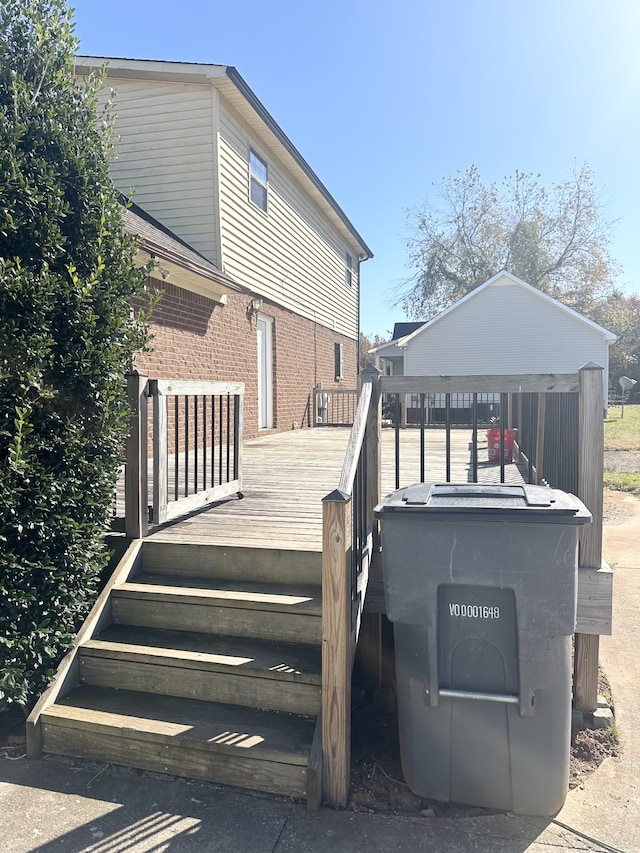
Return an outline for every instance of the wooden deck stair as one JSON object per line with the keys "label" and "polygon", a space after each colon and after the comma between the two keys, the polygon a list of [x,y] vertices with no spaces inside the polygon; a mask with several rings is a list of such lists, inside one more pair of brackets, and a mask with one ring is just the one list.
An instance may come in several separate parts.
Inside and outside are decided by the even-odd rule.
{"label": "wooden deck stair", "polygon": [[145,542],[124,557],[130,564],[116,572],[80,635],[77,647],[63,663],[59,676],[33,712],[28,729],[30,754],[55,752],[308,799],[309,807],[317,808],[320,786],[316,725],[321,705],[321,557],[318,553]]}

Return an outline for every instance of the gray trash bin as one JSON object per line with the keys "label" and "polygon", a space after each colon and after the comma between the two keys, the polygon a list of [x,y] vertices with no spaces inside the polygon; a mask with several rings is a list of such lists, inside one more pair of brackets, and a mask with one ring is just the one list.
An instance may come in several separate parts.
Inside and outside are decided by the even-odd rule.
{"label": "gray trash bin", "polygon": [[571,640],[576,618],[578,526],[591,521],[590,513],[578,499],[561,491],[535,486],[419,484],[395,491],[374,510],[381,523],[386,612],[394,627],[400,744],[403,771],[409,787],[420,796],[530,814],[552,815],[562,806],[568,789],[571,710]]}

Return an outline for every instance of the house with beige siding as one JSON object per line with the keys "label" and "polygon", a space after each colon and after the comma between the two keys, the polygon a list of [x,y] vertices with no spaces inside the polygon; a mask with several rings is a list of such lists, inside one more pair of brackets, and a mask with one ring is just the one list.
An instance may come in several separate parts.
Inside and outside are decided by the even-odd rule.
{"label": "house with beige siding", "polygon": [[154,377],[160,374],[179,379],[231,380],[245,383],[245,435],[287,430],[314,422],[313,389],[321,382],[324,388],[356,386],[358,353],[360,266],[372,253],[333,197],[237,71],[230,66],[96,57],[77,57],[77,74],[84,75],[106,66],[104,101],[113,93],[118,153],[111,166],[114,182],[123,195],[134,195],[136,222],[129,227],[161,233],[185,250],[176,254],[191,259],[190,271],[156,241],[142,230],[141,261],[154,259],[150,285],[163,293],[152,320],[152,352],[140,355],[136,367]]}

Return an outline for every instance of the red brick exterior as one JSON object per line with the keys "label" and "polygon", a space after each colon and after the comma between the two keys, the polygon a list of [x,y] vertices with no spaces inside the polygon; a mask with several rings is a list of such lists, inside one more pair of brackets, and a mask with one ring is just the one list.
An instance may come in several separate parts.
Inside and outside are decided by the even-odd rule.
{"label": "red brick exterior", "polygon": [[[167,283],[162,286],[163,294],[152,315],[150,352],[137,356],[135,367],[153,378],[237,381],[245,383],[244,434],[247,439],[258,436],[257,373],[257,338],[255,318],[248,309],[251,299],[250,294],[230,294],[227,305],[222,306],[207,298]],[[319,381],[325,389],[340,388],[355,389],[357,385],[357,342],[264,300],[261,313],[273,318],[273,430],[261,430],[260,434],[291,430],[296,422],[300,428],[314,424],[313,389]],[[334,375],[334,343],[343,343],[343,379],[337,382]],[[149,278],[149,286],[152,291],[158,283]]]}

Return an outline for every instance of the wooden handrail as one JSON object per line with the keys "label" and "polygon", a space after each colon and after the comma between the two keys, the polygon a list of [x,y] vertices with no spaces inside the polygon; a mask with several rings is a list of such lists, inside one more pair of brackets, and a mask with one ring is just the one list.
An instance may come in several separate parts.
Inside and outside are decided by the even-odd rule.
{"label": "wooden handrail", "polygon": [[[325,799],[332,804],[344,807],[348,799],[350,777],[351,675],[373,544],[373,505],[375,500],[371,482],[378,484],[379,396],[376,376],[362,386],[337,489],[323,499],[323,539],[322,572],[323,608],[322,651],[322,747],[323,787]],[[368,431],[372,433],[373,454],[366,443]],[[364,520],[366,530],[361,529]]]}
{"label": "wooden handrail", "polygon": [[351,431],[338,487],[339,491],[347,495],[352,495],[358,463],[364,440],[373,388],[372,383],[365,383],[360,394],[354,422]]}
{"label": "wooden handrail", "polygon": [[245,387],[244,383],[200,380],[159,380],[153,380],[154,393],[167,396],[199,396],[240,395],[244,394]]}
{"label": "wooden handrail", "polygon": [[493,392],[498,393],[560,393],[577,392],[580,388],[580,373],[561,374],[468,375],[462,376],[385,376],[380,378],[381,392],[390,394],[395,393],[399,394],[412,393],[416,394]]}

